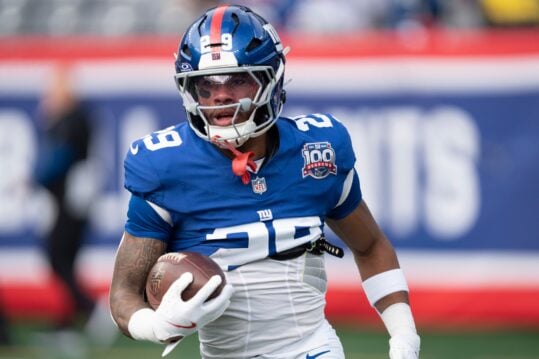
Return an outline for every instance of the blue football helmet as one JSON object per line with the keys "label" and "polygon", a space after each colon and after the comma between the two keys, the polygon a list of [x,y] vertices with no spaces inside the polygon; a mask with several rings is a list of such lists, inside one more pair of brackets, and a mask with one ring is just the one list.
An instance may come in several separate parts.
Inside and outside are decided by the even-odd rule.
{"label": "blue football helmet", "polygon": [[[286,96],[283,87],[285,60],[285,51],[273,26],[249,8],[235,5],[222,5],[210,9],[191,25],[184,35],[179,46],[175,64],[176,70],[175,80],[185,108],[190,126],[198,136],[219,146],[226,148],[225,142],[235,147],[241,146],[250,138],[259,136],[267,131],[275,122],[279,116]],[[256,94],[236,100],[239,102],[208,106],[204,106],[199,103],[201,96],[200,83],[221,82],[245,80],[246,75],[250,83],[254,84]],[[219,126],[210,123],[204,111],[228,111],[232,119],[231,125]],[[247,121],[235,123],[239,113],[252,111]]]}

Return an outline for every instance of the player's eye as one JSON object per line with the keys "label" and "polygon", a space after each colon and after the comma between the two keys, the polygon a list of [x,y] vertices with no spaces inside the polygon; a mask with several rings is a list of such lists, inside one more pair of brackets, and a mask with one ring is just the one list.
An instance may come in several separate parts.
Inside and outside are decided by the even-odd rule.
{"label": "player's eye", "polygon": [[209,88],[203,87],[197,87],[197,93],[199,97],[205,98],[209,98],[211,95],[211,91]]}
{"label": "player's eye", "polygon": [[255,86],[256,82],[254,78],[253,78],[248,74],[240,74],[242,75],[233,76],[235,77],[231,80],[233,81],[232,86],[238,87],[243,86]]}
{"label": "player's eye", "polygon": [[243,78],[234,78],[230,83],[231,86],[234,87],[239,87],[245,85],[247,81]]}
{"label": "player's eye", "polygon": [[207,79],[201,78],[202,79],[197,79],[194,84],[195,84],[196,93],[201,97],[204,98],[210,98],[212,89],[217,85],[211,81]]}

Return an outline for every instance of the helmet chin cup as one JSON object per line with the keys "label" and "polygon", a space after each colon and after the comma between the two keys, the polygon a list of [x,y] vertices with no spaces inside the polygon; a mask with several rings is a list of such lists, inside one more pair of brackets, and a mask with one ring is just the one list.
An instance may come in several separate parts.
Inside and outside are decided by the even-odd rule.
{"label": "helmet chin cup", "polygon": [[255,131],[256,127],[255,121],[251,118],[245,122],[228,126],[218,126],[208,125],[208,138],[216,145],[221,148],[227,148],[224,142],[229,144],[236,148],[241,146],[250,138],[252,133]]}

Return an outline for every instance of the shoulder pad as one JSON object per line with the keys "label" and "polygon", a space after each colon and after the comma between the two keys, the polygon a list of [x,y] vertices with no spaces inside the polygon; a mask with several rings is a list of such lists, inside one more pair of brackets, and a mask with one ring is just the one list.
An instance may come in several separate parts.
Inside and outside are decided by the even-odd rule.
{"label": "shoulder pad", "polygon": [[148,193],[152,192],[159,188],[160,182],[157,174],[151,162],[151,159],[148,155],[148,149],[144,146],[142,138],[132,143],[129,150],[126,155],[124,162],[125,178],[124,183],[124,187],[131,192],[143,198],[146,198]]}
{"label": "shoulder pad", "polygon": [[348,130],[340,121],[330,114],[324,114],[317,113],[313,114],[299,116],[287,119],[297,128],[298,132],[302,138],[303,142],[311,143],[327,142],[335,151],[337,155],[337,159],[345,169],[350,169],[354,166],[355,160],[355,156],[350,136]]}

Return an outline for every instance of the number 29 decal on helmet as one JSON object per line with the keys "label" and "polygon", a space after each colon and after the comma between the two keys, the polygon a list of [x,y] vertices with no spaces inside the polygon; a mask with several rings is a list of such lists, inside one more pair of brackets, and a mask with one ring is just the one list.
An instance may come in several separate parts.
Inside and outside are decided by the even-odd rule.
{"label": "number 29 decal on helmet", "polygon": [[185,108],[190,126],[199,137],[223,147],[225,142],[235,147],[239,147],[249,139],[265,133],[275,122],[279,116],[286,97],[283,87],[286,49],[284,49],[277,33],[271,24],[245,6],[221,5],[207,11],[188,28],[180,43],[175,64],[176,70],[175,81]]}

